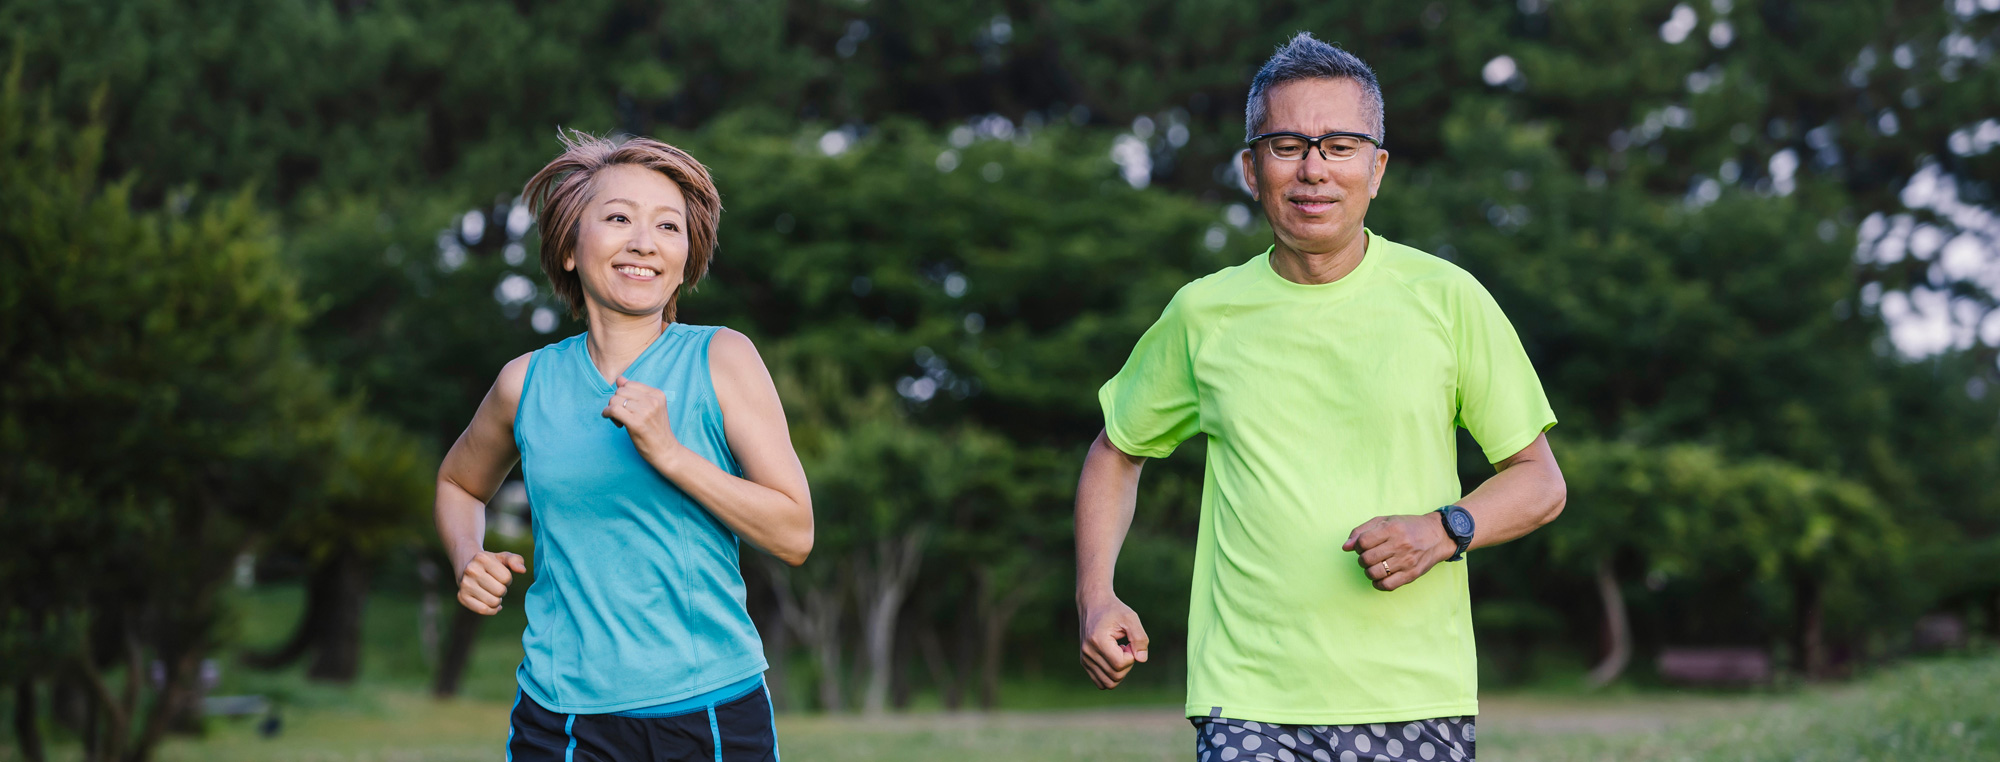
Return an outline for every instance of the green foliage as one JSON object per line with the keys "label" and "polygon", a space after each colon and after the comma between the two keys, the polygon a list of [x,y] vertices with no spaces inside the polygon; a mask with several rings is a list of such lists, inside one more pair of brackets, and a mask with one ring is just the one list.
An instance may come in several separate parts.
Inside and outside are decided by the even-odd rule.
{"label": "green foliage", "polygon": [[[1390,173],[1369,220],[1374,230],[1455,260],[1493,290],[1533,355],[1563,423],[1551,436],[1577,490],[1563,519],[1522,544],[1483,553],[1474,591],[1484,617],[1563,647],[1589,647],[1595,610],[1585,572],[1601,551],[1633,582],[1659,570],[1666,586],[1633,595],[1635,612],[1678,636],[1707,637],[1746,604],[1772,609],[1743,640],[1775,640],[1799,578],[1821,579],[1849,637],[1891,641],[1917,609],[1992,607],[2000,575],[1989,561],[2000,524],[2000,406],[1992,345],[1960,344],[1919,363],[1895,356],[1877,307],[1902,288],[1938,289],[1983,312],[1993,295],[1932,255],[1872,256],[1903,220],[1957,236],[1965,221],[1904,190],[1926,165],[1975,212],[1990,212],[1998,150],[1969,149],[1965,130],[1990,113],[1997,14],[1875,0],[1694,3],[1685,41],[1662,39],[1676,2],[1291,4],[1226,2],[744,2],[681,7],[618,3],[293,2],[190,8],[166,2],[0,2],[0,28],[50,126],[9,131],[7,202],[8,280],[0,289],[7,409],[8,488],[50,506],[52,519],[6,517],[8,532],[67,549],[132,522],[163,521],[224,462],[228,510],[307,553],[390,544],[418,520],[389,506],[420,499],[419,477],[461,429],[503,362],[580,326],[534,319],[552,304],[537,269],[533,230],[508,227],[521,182],[556,151],[555,126],[658,135],[712,165],[726,204],[717,262],[684,319],[732,326],[754,337],[777,374],[821,505],[819,551],[793,578],[832,592],[887,539],[924,529],[923,575],[903,615],[911,631],[1004,620],[1010,660],[1068,664],[1067,509],[1083,447],[1099,426],[1095,393],[1178,286],[1262,249],[1267,236],[1230,177],[1248,76],[1273,46],[1303,28],[1344,45],[1377,66],[1388,103]],[[1161,644],[1178,638],[1198,499],[1200,442],[1148,471],[1119,583]],[[1145,145],[1148,188],[1131,188],[1108,157],[1116,139]],[[1888,588],[1869,575],[1901,557],[1912,571]],[[998,591],[1027,590],[1016,616],[997,618]],[[74,265],[103,261],[151,290]],[[81,141],[59,140],[61,125],[99,125]],[[1466,448],[1469,485],[1491,471]],[[1518,76],[1485,81],[1503,54]],[[415,435],[356,418],[362,408]],[[47,568],[86,563],[65,550]]]}
{"label": "green foliage", "polygon": [[[13,543],[0,571],[5,679],[24,682],[51,677],[81,681],[107,722],[88,730],[105,754],[142,756],[185,705],[201,658],[216,646],[222,611],[217,595],[239,555],[276,527],[321,504],[364,526],[386,512],[405,522],[412,506],[409,475],[426,468],[405,437],[335,402],[326,379],[307,359],[297,333],[307,317],[267,219],[247,194],[194,208],[184,203],[157,212],[134,209],[129,183],[100,181],[103,128],[70,129],[22,90],[18,63],[0,91],[0,205],[8,209],[0,236],[0,488],[0,529]],[[165,667],[163,683],[141,692],[141,665],[157,658]],[[104,686],[106,665],[121,664],[129,685],[118,698]]]}
{"label": "green foliage", "polygon": [[[1640,606],[1642,615],[1659,623],[1650,630],[1657,639],[1703,640],[1723,634],[1700,629],[1713,623],[1698,615],[1671,616],[1675,604],[1740,597],[1746,590],[1774,610],[1737,618],[1729,626],[1737,638],[1761,636],[1777,643],[1799,634],[1781,613],[1798,611],[1812,602],[1792,599],[1802,585],[1840,604],[1882,600],[1909,571],[1908,539],[1887,505],[1863,485],[1769,458],[1731,458],[1710,447],[1686,444],[1651,449],[1626,443],[1577,441],[1562,460],[1573,510],[1528,541],[1545,548],[1553,567],[1586,576],[1598,562],[1609,561],[1652,591],[1666,591],[1657,604]],[[1839,628],[1859,627],[1882,612],[1877,603],[1830,612]]]}

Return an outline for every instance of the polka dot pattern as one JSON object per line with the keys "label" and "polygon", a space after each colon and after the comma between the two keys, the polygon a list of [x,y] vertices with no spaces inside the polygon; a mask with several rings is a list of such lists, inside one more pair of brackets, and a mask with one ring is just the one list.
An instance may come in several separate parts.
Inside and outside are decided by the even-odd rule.
{"label": "polka dot pattern", "polygon": [[1411,762],[1467,762],[1476,759],[1474,721],[1471,716],[1361,725],[1289,725],[1211,716],[1190,718],[1197,730],[1196,749],[1198,762]]}

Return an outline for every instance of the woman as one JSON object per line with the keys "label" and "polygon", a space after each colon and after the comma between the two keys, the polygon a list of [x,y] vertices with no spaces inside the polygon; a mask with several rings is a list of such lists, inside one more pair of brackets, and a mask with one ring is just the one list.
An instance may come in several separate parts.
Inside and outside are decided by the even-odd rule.
{"label": "woman", "polygon": [[459,602],[477,613],[493,615],[524,563],[519,555],[484,551],[484,507],[519,458],[533,512],[535,574],[525,600],[528,621],[508,744],[510,760],[776,760],[777,754],[761,642],[746,612],[738,554],[739,538],[794,566],[804,562],[814,540],[810,496],[772,380],[750,340],[734,330],[674,323],[678,296],[700,281],[716,245],[720,198],[705,167],[681,150],[644,137],[613,141],[572,132],[564,152],[530,180],[524,193],[540,224],[542,269],[573,315],[588,319],[587,331],[509,361],[440,469],[436,508],[438,529],[459,575]]}

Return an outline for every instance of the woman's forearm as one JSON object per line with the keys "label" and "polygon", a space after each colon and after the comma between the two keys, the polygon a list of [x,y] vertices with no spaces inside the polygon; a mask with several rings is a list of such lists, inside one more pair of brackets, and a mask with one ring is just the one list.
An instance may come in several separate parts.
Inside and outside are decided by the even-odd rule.
{"label": "woman's forearm", "polygon": [[485,517],[484,502],[451,480],[441,477],[438,481],[434,517],[441,541],[450,560],[454,577],[463,572],[467,563],[483,549],[485,533]]}
{"label": "woman's forearm", "polygon": [[810,552],[813,540],[813,522],[809,498],[802,500],[775,489],[729,473],[685,447],[677,444],[661,453],[642,452],[655,469],[706,508],[741,538],[792,566],[800,565]]}

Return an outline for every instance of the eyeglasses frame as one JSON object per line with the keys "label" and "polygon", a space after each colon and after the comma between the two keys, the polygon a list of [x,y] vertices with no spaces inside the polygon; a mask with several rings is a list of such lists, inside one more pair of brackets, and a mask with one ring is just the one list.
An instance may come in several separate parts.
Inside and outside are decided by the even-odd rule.
{"label": "eyeglasses frame", "polygon": [[[1322,142],[1328,139],[1339,137],[1349,137],[1358,138],[1369,143],[1379,150],[1383,148],[1382,141],[1374,136],[1366,133],[1345,131],[1338,131],[1315,137],[1288,131],[1280,131],[1255,135],[1246,140],[1246,146],[1253,146],[1258,142],[1269,138],[1282,137],[1293,137],[1306,140],[1308,150],[1317,151],[1324,161],[1334,162],[1345,161],[1354,157],[1338,159],[1329,156],[1323,151]],[[1273,160],[1283,161],[1302,161],[1306,157],[1302,154],[1298,159],[1285,159],[1272,153]]]}

